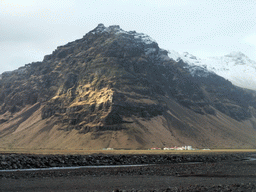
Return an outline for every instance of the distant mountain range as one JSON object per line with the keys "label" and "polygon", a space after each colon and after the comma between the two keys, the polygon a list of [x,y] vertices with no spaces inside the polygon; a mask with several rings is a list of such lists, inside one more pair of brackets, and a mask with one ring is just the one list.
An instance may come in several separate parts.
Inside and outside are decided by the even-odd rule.
{"label": "distant mountain range", "polygon": [[[254,68],[254,63],[238,52],[222,58],[212,58],[206,62],[187,53],[179,54],[161,49],[155,41],[145,34],[132,31],[124,31],[117,25],[106,27],[100,23],[96,28],[90,31],[82,38],[59,47],[50,54],[45,56],[43,61],[27,64],[19,69],[1,74],[0,83],[0,147],[6,148],[61,149],[98,149],[107,148],[132,149],[145,149],[155,147],[169,147],[187,145],[199,148],[256,148],[256,91],[239,87],[232,84],[234,77],[229,78],[227,71],[238,71],[239,67],[246,71]],[[226,75],[220,77],[218,73]]]}
{"label": "distant mountain range", "polygon": [[244,54],[240,52],[233,52],[227,55],[220,57],[210,57],[205,59],[201,59],[187,52],[180,54],[177,52],[173,51],[169,51],[169,52],[168,56],[176,61],[182,60],[190,66],[192,67],[199,66],[206,69],[211,72],[213,72],[222,77],[232,82],[233,84],[244,88],[256,90],[256,62],[251,60]]}

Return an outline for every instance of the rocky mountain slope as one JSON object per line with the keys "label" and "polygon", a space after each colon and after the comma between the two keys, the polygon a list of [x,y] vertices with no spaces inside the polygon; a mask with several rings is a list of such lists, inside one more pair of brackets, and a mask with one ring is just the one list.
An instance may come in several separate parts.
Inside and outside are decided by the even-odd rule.
{"label": "rocky mountain slope", "polygon": [[106,27],[100,23],[96,28],[86,34],[83,38],[59,47],[50,55],[45,56],[42,62],[32,63],[11,72],[3,73],[0,80],[0,145],[5,148],[20,147],[28,148],[99,149],[106,147],[121,148],[143,148],[185,145],[191,145],[195,147],[236,148],[249,148],[256,147],[256,92],[236,87],[232,83],[202,67],[191,67],[181,60],[177,62],[170,58],[167,51],[159,48],[157,43],[147,35],[133,31],[124,31],[118,26]]}
{"label": "rocky mountain slope", "polygon": [[237,86],[249,89],[256,90],[256,62],[251,60],[244,54],[240,52],[233,52],[227,55],[220,57],[211,57],[203,59],[198,58],[195,56],[187,52],[180,54],[178,52],[174,51],[169,51],[169,52],[168,56],[176,61],[182,60],[183,61],[188,64],[192,67],[199,66],[204,68],[208,70],[209,71],[213,72],[222,77],[230,81]]}

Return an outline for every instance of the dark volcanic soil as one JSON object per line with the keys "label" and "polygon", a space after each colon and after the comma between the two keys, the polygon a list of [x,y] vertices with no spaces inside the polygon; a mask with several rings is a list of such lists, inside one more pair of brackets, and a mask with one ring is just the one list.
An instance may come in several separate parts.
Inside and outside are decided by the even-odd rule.
{"label": "dark volcanic soil", "polygon": [[[221,158],[217,158],[213,162],[213,155],[199,155],[197,159],[193,159],[194,155],[175,155],[175,160],[180,158],[180,162],[169,162],[167,156],[170,160],[174,155],[157,155],[153,156],[141,155],[131,156],[127,155],[121,157],[124,159],[132,159],[130,164],[137,164],[133,162],[141,162],[142,158],[150,159],[149,164],[153,158],[156,162],[147,166],[137,167],[94,168],[73,169],[61,170],[35,171],[26,171],[0,172],[0,191],[97,191],[155,191],[244,191],[256,191],[256,161],[245,161],[245,156],[251,156],[255,158],[255,154],[222,154]],[[114,164],[112,156],[106,155],[91,156],[89,157],[100,164],[99,159],[105,159],[105,161]],[[21,165],[26,159],[23,155],[12,155]],[[10,164],[11,159],[10,155],[4,155],[5,161],[1,160],[1,164]],[[59,157],[60,159],[68,156],[50,156],[53,158]],[[200,163],[196,162],[189,162],[188,160],[192,161],[203,159]],[[81,156],[86,159],[88,156]],[[157,159],[162,161],[156,161]]]}

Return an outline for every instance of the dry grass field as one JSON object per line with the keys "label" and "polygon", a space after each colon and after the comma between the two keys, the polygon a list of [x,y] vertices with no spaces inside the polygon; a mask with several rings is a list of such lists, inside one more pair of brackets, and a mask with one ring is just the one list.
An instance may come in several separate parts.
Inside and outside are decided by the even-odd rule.
{"label": "dry grass field", "polygon": [[127,155],[133,155],[146,154],[148,155],[153,154],[151,155],[158,154],[195,154],[226,153],[235,153],[256,152],[256,149],[221,149],[201,150],[203,149],[195,150],[97,150],[79,149],[75,150],[63,149],[35,149],[15,148],[1,148],[0,146],[0,154],[6,153],[27,154],[36,154],[40,155],[45,154],[50,154],[55,155],[53,154],[74,155],[82,155],[101,154],[120,155],[118,154]]}

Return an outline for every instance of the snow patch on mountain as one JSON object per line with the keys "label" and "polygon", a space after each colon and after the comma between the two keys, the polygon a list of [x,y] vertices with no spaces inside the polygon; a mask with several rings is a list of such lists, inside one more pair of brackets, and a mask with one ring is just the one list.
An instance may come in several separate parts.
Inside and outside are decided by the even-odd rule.
{"label": "snow patch on mountain", "polygon": [[[198,58],[195,56],[187,52],[181,54],[175,51],[170,51],[168,56],[174,60],[177,61],[181,60],[189,65],[189,68],[195,68],[195,66],[202,67],[208,71],[213,72],[222,77],[229,80],[234,84],[241,87],[256,90],[256,62],[251,60],[244,54],[240,52],[232,52],[228,54],[221,57],[211,57],[203,59]],[[189,70],[192,72],[194,70]]]}
{"label": "snow patch on mountain", "polygon": [[147,35],[142,33],[138,33],[135,31],[125,31],[122,29],[121,29],[119,25],[114,25],[107,27],[106,28],[103,24],[99,24],[95,29],[90,32],[90,33],[94,34],[106,32],[110,33],[121,34],[119,33],[130,35],[134,37],[134,39],[141,41],[146,44],[151,44],[156,43],[156,41]]}
{"label": "snow patch on mountain", "polygon": [[214,73],[213,71],[209,71],[206,66],[201,63],[201,59],[200,59],[193,55],[188,53],[189,52],[184,52],[183,54],[179,54],[179,53],[173,50],[168,52],[168,56],[172,59],[177,62],[181,60],[185,63],[189,65],[185,67],[189,69],[189,70],[193,77],[194,76],[198,76],[205,77],[209,76],[210,73]]}

